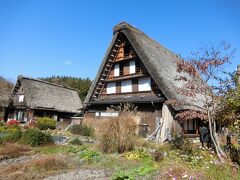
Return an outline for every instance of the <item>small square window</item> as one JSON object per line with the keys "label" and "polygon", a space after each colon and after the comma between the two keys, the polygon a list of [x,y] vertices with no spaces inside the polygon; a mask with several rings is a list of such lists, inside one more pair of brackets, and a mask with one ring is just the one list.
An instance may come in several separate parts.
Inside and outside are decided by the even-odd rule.
{"label": "small square window", "polygon": [[23,102],[24,100],[24,95],[19,95],[19,100],[18,98],[19,102]]}

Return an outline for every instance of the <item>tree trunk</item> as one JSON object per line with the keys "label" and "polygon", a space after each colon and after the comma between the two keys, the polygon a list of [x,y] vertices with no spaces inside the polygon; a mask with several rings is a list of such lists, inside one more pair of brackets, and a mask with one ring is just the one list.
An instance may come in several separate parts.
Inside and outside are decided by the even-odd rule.
{"label": "tree trunk", "polygon": [[217,145],[218,149],[222,156],[227,157],[225,153],[222,149],[219,143],[219,142],[216,131],[216,122],[214,119],[213,124],[214,126],[213,135],[215,139],[215,141]]}
{"label": "tree trunk", "polygon": [[215,128],[211,126],[214,126],[214,120],[212,120],[209,110],[208,112],[208,116],[209,128],[211,139],[213,143],[216,150],[218,156],[222,163],[223,161],[224,163],[223,155],[225,158],[225,154],[221,148],[219,144],[218,140],[216,136]]}

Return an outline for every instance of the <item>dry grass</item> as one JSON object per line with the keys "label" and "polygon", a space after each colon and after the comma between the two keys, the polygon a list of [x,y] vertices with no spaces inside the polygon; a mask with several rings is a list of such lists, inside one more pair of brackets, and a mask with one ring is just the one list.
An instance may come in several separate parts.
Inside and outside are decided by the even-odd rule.
{"label": "dry grass", "polygon": [[138,138],[140,137],[136,138],[135,145],[141,147],[154,149],[158,149],[160,146],[160,145],[154,142],[151,142],[142,138]]}
{"label": "dry grass", "polygon": [[[102,123],[100,126],[100,141],[99,148],[104,152],[108,153],[117,152],[122,153],[126,151],[132,150],[134,147],[135,141],[136,129],[137,125],[134,118],[135,116],[135,112],[130,110],[125,107],[119,111],[119,115],[118,117],[110,118]],[[111,111],[115,111],[117,110],[113,110]]]}
{"label": "dry grass", "polygon": [[54,157],[55,156],[45,156],[47,157],[43,157],[34,161],[32,161],[30,166],[34,169],[38,171],[49,171],[62,170],[68,167],[67,166],[67,165],[62,159]]}
{"label": "dry grass", "polygon": [[15,158],[25,155],[29,154],[31,150],[29,147],[21,145],[9,144],[5,144],[0,147],[0,160]]}
{"label": "dry grass", "polygon": [[51,156],[43,156],[41,158],[23,163],[15,164],[0,168],[0,179],[14,179],[12,180],[21,179],[42,179],[47,176],[56,174],[58,172],[67,169],[68,167],[67,163],[66,163],[61,159],[57,157]]}
{"label": "dry grass", "polygon": [[0,179],[16,180],[16,179],[20,180],[23,179],[31,179],[31,174],[27,174],[26,171],[27,171],[27,167],[25,163],[18,163],[20,164],[16,164],[5,167],[0,169]]}
{"label": "dry grass", "polygon": [[85,124],[94,128],[94,131],[96,136],[100,135],[101,126],[102,124],[107,122],[109,120],[107,119],[103,119],[99,120],[95,118],[94,118],[86,117],[88,118],[84,118],[83,123],[84,124]]}
{"label": "dry grass", "polygon": [[21,171],[17,171],[13,173],[9,175],[8,175],[7,179],[10,180],[20,180],[33,179],[33,176]]}
{"label": "dry grass", "polygon": [[23,163],[18,163],[20,164],[13,164],[3,168],[1,168],[0,173],[2,175],[12,174],[13,173],[19,171],[25,171],[26,167],[27,166]]}

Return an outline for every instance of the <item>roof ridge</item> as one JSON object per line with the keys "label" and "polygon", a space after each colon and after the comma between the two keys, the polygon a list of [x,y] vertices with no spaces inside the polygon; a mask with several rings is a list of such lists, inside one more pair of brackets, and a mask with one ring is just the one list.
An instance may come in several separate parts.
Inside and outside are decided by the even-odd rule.
{"label": "roof ridge", "polygon": [[61,87],[63,88],[72,90],[77,91],[76,89],[62,85],[55,83],[50,82],[39,79],[36,79],[34,78],[21,75],[20,76],[19,74],[18,79],[26,79],[40,82],[51,85]]}
{"label": "roof ridge", "polygon": [[113,34],[117,33],[118,32],[122,31],[126,29],[131,31],[135,31],[133,32],[138,33],[144,36],[148,39],[152,41],[157,44],[161,48],[172,54],[173,56],[177,56],[179,59],[179,56],[177,55],[178,54],[169,49],[164,46],[158,42],[158,41],[146,34],[142,31],[136,27],[131,25],[126,22],[122,21],[124,22],[121,22],[118,24],[114,26],[113,30]]}

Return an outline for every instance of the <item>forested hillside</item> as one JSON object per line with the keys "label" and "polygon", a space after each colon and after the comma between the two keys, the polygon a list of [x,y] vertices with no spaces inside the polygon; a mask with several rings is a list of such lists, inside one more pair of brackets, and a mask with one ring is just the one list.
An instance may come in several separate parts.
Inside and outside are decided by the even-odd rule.
{"label": "forested hillside", "polygon": [[0,90],[3,91],[7,92],[11,92],[12,89],[14,85],[13,83],[0,76]]}
{"label": "forested hillside", "polygon": [[58,84],[75,89],[76,89],[82,101],[86,100],[85,99],[92,82],[89,78],[81,78],[65,76],[51,76],[53,77],[39,78],[39,79],[50,82]]}

